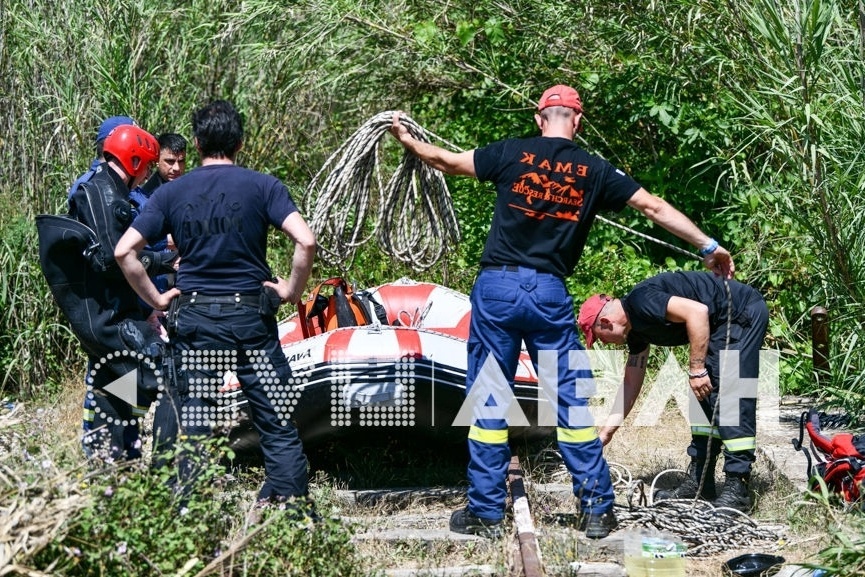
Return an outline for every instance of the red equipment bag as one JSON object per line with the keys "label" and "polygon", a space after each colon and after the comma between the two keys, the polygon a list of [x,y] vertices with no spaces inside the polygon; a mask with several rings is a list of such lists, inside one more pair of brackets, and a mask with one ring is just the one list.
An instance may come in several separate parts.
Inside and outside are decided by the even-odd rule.
{"label": "red equipment bag", "polygon": [[[817,477],[822,478],[828,488],[842,497],[848,503],[859,502],[865,494],[865,435],[855,435],[846,432],[838,433],[831,438],[821,433],[820,414],[813,407],[800,416],[800,434],[798,439],[791,439],[795,449],[803,451],[808,462],[808,475],[812,481],[811,488],[819,491],[819,483]],[[802,445],[804,431],[808,431],[811,447],[810,451]],[[812,467],[812,452],[815,461]]]}

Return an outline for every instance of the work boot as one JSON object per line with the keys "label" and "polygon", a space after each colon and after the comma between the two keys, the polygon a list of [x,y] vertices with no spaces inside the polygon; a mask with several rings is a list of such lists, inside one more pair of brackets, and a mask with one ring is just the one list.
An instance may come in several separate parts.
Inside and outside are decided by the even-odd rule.
{"label": "work boot", "polygon": [[585,531],[586,537],[592,539],[601,539],[607,537],[611,531],[617,527],[618,523],[614,511],[612,510],[604,513],[593,513],[583,514],[581,517],[580,529]]}
{"label": "work boot", "polygon": [[[692,459],[688,471],[688,477],[677,487],[667,490],[659,490],[655,492],[654,499],[657,500],[680,499],[692,499],[696,497],[706,461],[694,459]],[[714,473],[716,458],[708,460],[709,467],[700,497],[706,500],[712,500],[716,498],[716,490]]]}
{"label": "work boot", "polygon": [[503,537],[503,525],[501,520],[497,520],[481,519],[470,512],[467,507],[453,512],[450,519],[449,526],[450,530],[457,533],[478,535],[492,539],[497,539]]}
{"label": "work boot", "polygon": [[749,478],[746,476],[731,474],[727,473],[725,483],[722,492],[713,503],[715,508],[729,508],[737,510],[744,513],[748,513],[751,509],[753,505],[749,487]]}

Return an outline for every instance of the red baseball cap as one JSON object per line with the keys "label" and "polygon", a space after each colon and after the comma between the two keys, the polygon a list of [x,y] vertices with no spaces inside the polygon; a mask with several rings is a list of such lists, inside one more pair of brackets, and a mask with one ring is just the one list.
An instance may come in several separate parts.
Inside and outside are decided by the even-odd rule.
{"label": "red baseball cap", "polygon": [[575,89],[565,85],[556,85],[546,90],[543,94],[538,104],[538,112],[550,107],[555,106],[563,106],[573,109],[579,113],[583,110],[580,96]]}
{"label": "red baseball cap", "polygon": [[585,336],[586,340],[586,349],[591,348],[595,340],[593,328],[604,306],[613,299],[607,295],[599,294],[595,294],[590,297],[584,302],[580,308],[578,318],[578,324]]}

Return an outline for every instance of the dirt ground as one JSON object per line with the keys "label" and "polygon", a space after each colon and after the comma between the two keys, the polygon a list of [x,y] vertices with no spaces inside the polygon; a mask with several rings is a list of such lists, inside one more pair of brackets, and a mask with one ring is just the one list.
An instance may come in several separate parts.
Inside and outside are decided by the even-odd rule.
{"label": "dirt ground", "polygon": [[[372,566],[386,571],[388,575],[506,575],[513,551],[512,541],[491,542],[484,539],[458,536],[446,530],[450,512],[464,504],[463,486],[435,491],[384,491],[377,493],[375,505],[371,508],[355,503],[346,507],[345,514],[357,526],[356,543],[372,562]],[[805,460],[789,443],[795,432],[793,423],[758,437],[759,448],[751,485],[756,497],[756,506],[750,517],[758,527],[778,538],[724,549],[717,553],[688,558],[686,575],[701,577],[724,576],[723,563],[744,553],[763,553],[783,556],[789,564],[802,562],[819,549],[823,536],[791,525],[791,517],[809,507],[803,499]],[[600,542],[589,542],[576,528],[576,503],[571,494],[567,472],[555,455],[554,445],[523,456],[529,498],[546,576],[596,574],[578,572],[575,567],[582,562],[585,571],[590,565],[605,575],[623,575],[624,541],[629,531],[618,531]],[[669,408],[652,427],[622,426],[605,452],[617,480],[617,504],[625,506],[628,487],[641,482],[647,494],[654,477],[668,469],[685,469],[688,461],[685,451],[690,435],[686,422],[675,408]],[[723,476],[720,463],[715,477],[722,485]],[[667,474],[662,478],[674,483],[676,474]],[[363,495],[349,490],[344,494]]]}

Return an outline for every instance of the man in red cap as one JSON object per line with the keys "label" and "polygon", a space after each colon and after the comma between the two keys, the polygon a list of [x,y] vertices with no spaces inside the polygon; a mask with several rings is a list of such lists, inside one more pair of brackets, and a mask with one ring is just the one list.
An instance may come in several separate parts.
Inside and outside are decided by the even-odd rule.
{"label": "man in red cap", "polygon": [[[494,358],[511,387],[523,341],[536,365],[539,351],[555,351],[558,365],[557,440],[581,507],[581,524],[589,538],[604,538],[616,525],[610,474],[595,427],[589,418],[585,394],[577,391],[577,380],[591,379],[590,367],[571,368],[570,351],[582,350],[576,326],[573,303],[564,282],[578,262],[595,216],[601,210],[619,211],[630,205],[664,228],[703,251],[706,266],[725,276],[732,276],[734,268],[731,256],[689,219],[658,196],[651,195],[634,180],[602,158],[580,148],[573,139],[581,124],[583,106],[577,90],[560,84],[543,92],[535,118],[541,136],[499,141],[474,150],[456,153],[414,139],[395,112],[391,132],[406,148],[429,165],[451,175],[470,176],[495,185],[497,196],[491,227],[481,259],[481,269],[471,293],[472,312],[468,345],[467,395],[475,385],[486,386],[490,371],[481,371],[489,357]],[[486,407],[476,407],[474,421],[469,432],[468,507],[454,512],[449,522],[453,532],[501,536],[506,496],[506,472],[510,457],[507,420],[484,418]]]}
{"label": "man in red cap", "polygon": [[[613,412],[598,434],[605,446],[631,410],[644,383],[650,345],[673,346],[689,344],[688,382],[710,426],[695,424],[691,427],[692,439],[687,451],[691,459],[686,480],[671,491],[658,491],[655,498],[692,499],[698,496],[713,501],[716,507],[728,507],[747,513],[753,504],[748,486],[756,449],[756,398],[741,398],[738,403],[738,420],[727,424],[715,409],[721,390],[721,355],[724,350],[739,351],[739,378],[754,379],[758,377],[760,351],[767,329],[768,309],[762,296],[753,287],[731,280],[727,281],[706,272],[666,272],[640,282],[625,296],[618,298],[597,294],[586,300],[580,308],[578,322],[590,349],[596,339],[604,343],[627,344],[629,351],[622,390]],[[723,449],[726,480],[722,492],[716,497],[714,473],[716,461]]]}

